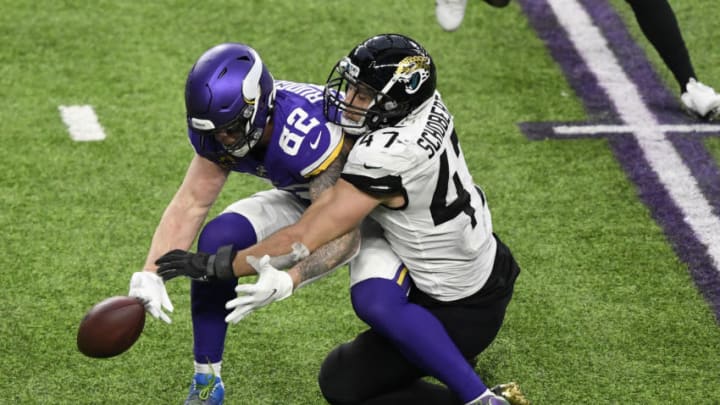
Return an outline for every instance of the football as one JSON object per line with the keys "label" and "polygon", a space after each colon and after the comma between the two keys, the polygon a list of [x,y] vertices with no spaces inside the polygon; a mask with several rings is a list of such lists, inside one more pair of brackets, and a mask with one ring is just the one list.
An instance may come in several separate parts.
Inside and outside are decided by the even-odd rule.
{"label": "football", "polygon": [[80,323],[77,336],[77,346],[80,352],[90,357],[97,358],[104,358],[116,356],[128,350],[138,339],[144,327],[145,319],[145,310],[142,302],[136,298],[124,296],[114,296],[106,299],[93,306],[86,314]]}

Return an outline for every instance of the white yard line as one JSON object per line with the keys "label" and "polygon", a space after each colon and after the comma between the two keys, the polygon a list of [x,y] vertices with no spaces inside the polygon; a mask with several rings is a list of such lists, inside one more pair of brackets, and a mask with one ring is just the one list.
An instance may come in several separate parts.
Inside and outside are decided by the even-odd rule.
{"label": "white yard line", "polygon": [[77,105],[75,106],[59,106],[59,110],[63,121],[68,128],[71,138],[75,141],[98,141],[106,139],[105,133],[98,120],[92,106],[86,105]]}
{"label": "white yard line", "polygon": [[634,135],[645,155],[646,159],[673,200],[683,213],[685,220],[697,237],[706,247],[716,269],[720,269],[720,219],[713,214],[711,206],[704,197],[691,173],[663,131],[658,129],[659,124],[651,112],[642,100],[635,84],[627,76],[609,48],[605,39],[583,7],[575,0],[547,0],[554,13],[591,71],[597,78],[600,86],[605,90],[624,122],[635,129]]}
{"label": "white yard line", "polygon": [[693,124],[689,125],[675,124],[670,124],[666,125],[659,125],[652,128],[642,127],[637,125],[633,126],[629,125],[560,125],[553,127],[554,134],[562,136],[581,135],[609,134],[620,133],[636,133],[643,129],[651,129],[652,131],[666,133],[670,132],[679,133],[698,133],[709,132],[716,133],[720,132],[720,125],[706,124]]}

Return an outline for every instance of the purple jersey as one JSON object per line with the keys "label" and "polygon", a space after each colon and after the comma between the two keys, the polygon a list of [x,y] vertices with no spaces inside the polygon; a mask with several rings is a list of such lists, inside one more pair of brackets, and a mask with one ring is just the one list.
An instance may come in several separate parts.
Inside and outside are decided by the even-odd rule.
{"label": "purple jersey", "polygon": [[276,80],[276,95],[272,119],[273,128],[271,138],[262,160],[258,160],[249,154],[241,158],[224,153],[223,146],[211,136],[202,136],[191,128],[188,129],[190,141],[198,154],[230,170],[254,175],[268,180],[276,188],[289,191],[305,200],[309,200],[308,185],[310,178],[324,170],[339,154],[343,141],[343,134],[339,126],[327,122],[323,112],[323,87],[315,85]]}

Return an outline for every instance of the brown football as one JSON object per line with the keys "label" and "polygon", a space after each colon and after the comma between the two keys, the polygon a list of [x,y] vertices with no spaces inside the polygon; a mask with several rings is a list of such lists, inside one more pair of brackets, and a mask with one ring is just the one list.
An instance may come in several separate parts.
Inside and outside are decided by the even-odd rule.
{"label": "brown football", "polygon": [[89,310],[80,323],[77,336],[77,345],[79,350],[87,356],[97,358],[105,358],[118,355],[129,349],[138,339],[144,327],[145,319],[145,310],[141,301],[136,298],[124,296],[116,296],[105,299],[94,306]]}

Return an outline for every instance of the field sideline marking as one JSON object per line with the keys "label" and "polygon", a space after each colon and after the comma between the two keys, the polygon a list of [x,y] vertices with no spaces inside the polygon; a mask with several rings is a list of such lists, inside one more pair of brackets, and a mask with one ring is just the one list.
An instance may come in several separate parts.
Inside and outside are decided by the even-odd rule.
{"label": "field sideline marking", "polygon": [[720,268],[720,219],[713,213],[712,208],[701,192],[693,176],[663,131],[658,130],[659,124],[640,96],[635,84],[626,74],[609,48],[606,40],[585,10],[574,0],[549,0],[548,2],[561,25],[565,28],[576,49],[598,81],[600,86],[606,90],[611,101],[616,107],[622,121],[636,129],[633,133],[651,167],[655,172],[671,197],[683,213],[685,220],[702,243],[706,246],[708,255],[712,258],[716,269]]}
{"label": "field sideline marking", "polygon": [[71,139],[75,141],[100,141],[105,139],[106,135],[100,124],[92,106],[88,105],[61,106],[59,108],[61,117],[69,131]]}
{"label": "field sideline marking", "polygon": [[[561,69],[568,83],[582,102],[587,114],[585,121],[564,122],[552,121],[517,123],[529,140],[604,138],[630,181],[635,184],[638,198],[646,205],[651,216],[663,230],[669,243],[678,256],[687,266],[694,283],[710,304],[717,320],[720,321],[720,165],[704,144],[704,137],[720,137],[719,126],[702,122],[684,112],[675,91],[670,90],[626,27],[626,23],[607,0],[517,0],[531,25]],[[636,241],[622,241],[618,243],[636,243]]]}

